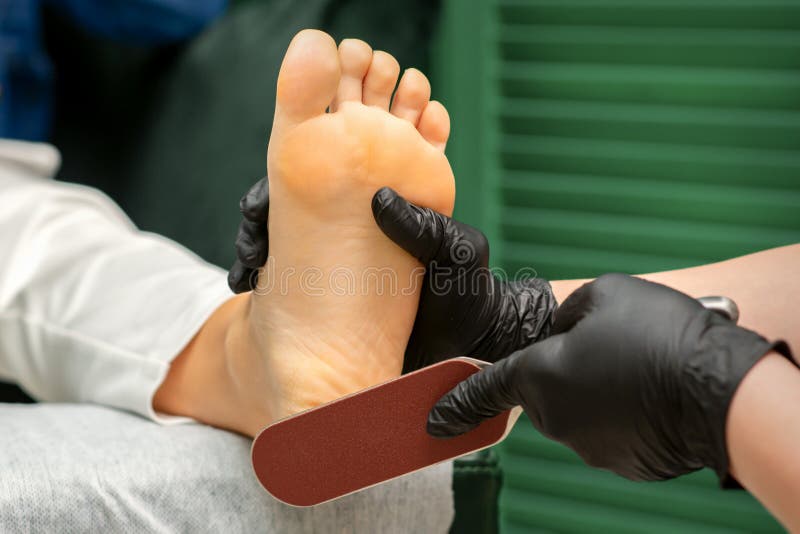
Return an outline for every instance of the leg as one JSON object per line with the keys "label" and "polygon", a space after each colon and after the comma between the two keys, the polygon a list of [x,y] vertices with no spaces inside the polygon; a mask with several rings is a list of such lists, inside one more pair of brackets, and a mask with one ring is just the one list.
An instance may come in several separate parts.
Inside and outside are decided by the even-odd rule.
{"label": "leg", "polygon": [[14,381],[36,399],[47,401],[91,402],[131,410],[158,420],[152,406],[152,397],[168,371],[172,359],[184,348],[207,318],[230,297],[221,269],[204,263],[186,249],[159,236],[140,232],[108,198],[93,189],[49,180],[57,167],[57,152],[47,145],[0,141],[0,195],[4,203],[0,215],[0,250],[5,251],[0,263],[0,377]]}

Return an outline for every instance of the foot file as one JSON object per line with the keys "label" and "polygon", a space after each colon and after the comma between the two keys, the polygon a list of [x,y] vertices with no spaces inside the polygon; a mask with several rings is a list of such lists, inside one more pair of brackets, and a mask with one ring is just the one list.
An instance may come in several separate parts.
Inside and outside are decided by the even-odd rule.
{"label": "foot file", "polygon": [[441,397],[458,383],[488,364],[471,358],[456,358],[433,365],[384,383],[273,423],[262,430],[253,442],[251,453],[255,474],[264,488],[279,501],[295,506],[311,506],[332,500],[450,459],[456,458],[493,445],[505,438],[521,412],[521,408],[515,408],[485,421],[475,429],[463,435],[447,440],[433,438],[425,432],[428,412]]}

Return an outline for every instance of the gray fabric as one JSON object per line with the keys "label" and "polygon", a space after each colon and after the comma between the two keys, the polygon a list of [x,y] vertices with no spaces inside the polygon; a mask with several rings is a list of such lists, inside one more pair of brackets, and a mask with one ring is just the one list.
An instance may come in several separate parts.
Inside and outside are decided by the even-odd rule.
{"label": "gray fabric", "polygon": [[91,405],[46,404],[32,405],[0,404],[0,532],[267,532],[271,533],[382,532],[446,533],[453,518],[450,462],[314,508],[294,508],[275,501],[257,484],[249,464],[249,439],[198,424],[162,426],[135,415]]}

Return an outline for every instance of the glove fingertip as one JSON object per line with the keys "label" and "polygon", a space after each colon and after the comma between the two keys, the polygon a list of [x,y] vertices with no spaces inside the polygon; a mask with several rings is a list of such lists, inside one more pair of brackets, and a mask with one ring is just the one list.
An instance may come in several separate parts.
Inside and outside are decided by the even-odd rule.
{"label": "glove fingertip", "polygon": [[422,208],[410,202],[390,188],[384,187],[374,195],[372,204],[374,219],[383,233],[399,246],[416,258],[424,265],[428,264],[441,249],[442,231],[443,226],[442,219],[446,217],[428,208]]}
{"label": "glove fingertip", "polygon": [[236,247],[236,256],[238,260],[245,268],[251,269],[257,269],[263,267],[266,262],[268,254],[268,249],[266,244],[260,242],[251,244],[237,242]]}
{"label": "glove fingertip", "polygon": [[269,209],[269,185],[266,176],[254,184],[251,188],[239,201],[239,207],[244,218],[253,222],[266,222]]}
{"label": "glove fingertip", "polygon": [[236,294],[242,293],[250,290],[250,280],[253,270],[247,268],[237,259],[229,271],[227,279],[229,288]]}
{"label": "glove fingertip", "polygon": [[391,188],[386,186],[384,186],[377,191],[373,196],[371,205],[373,214],[374,217],[379,226],[383,227],[387,217],[387,212],[393,212],[397,210],[391,210],[390,207],[399,197],[398,193]]}
{"label": "glove fingertip", "polygon": [[242,215],[246,220],[257,223],[262,223],[266,221],[268,216],[268,203],[266,202],[259,205],[247,205],[243,207],[240,204],[240,208]]}
{"label": "glove fingertip", "polygon": [[452,419],[452,414],[446,412],[451,412],[450,407],[440,408],[441,405],[447,406],[446,396],[434,406],[429,413],[426,426],[427,433],[433,437],[443,439],[455,437],[463,434],[476,427],[480,423],[475,423],[457,422]]}

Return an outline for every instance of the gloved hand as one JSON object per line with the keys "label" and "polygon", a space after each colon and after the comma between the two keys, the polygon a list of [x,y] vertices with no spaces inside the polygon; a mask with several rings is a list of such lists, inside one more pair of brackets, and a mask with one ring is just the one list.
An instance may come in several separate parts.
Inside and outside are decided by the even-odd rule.
{"label": "gloved hand", "polygon": [[789,354],[784,343],[773,344],[700,305],[696,300],[664,286],[619,274],[608,274],[582,287],[565,300],[558,310],[551,337],[518,352],[462,382],[442,398],[429,414],[428,433],[438,437],[454,436],[473,428],[482,420],[521,404],[534,426],[545,435],[574,449],[589,465],[605,468],[632,480],[663,480],[708,466],[724,477],[729,469],[725,431],[728,408],[740,382],[753,365],[773,348]]}
{"label": "gloved hand", "polygon": [[404,373],[455,356],[468,356],[493,362],[548,335],[557,303],[547,280],[533,277],[514,281],[505,281],[498,278],[489,270],[489,244],[484,234],[477,229],[427,208],[421,208],[408,202],[391,189],[384,187],[374,195],[372,205],[373,214],[378,225],[387,236],[427,267],[417,315],[405,356]]}
{"label": "gloved hand", "polygon": [[240,224],[235,241],[236,259],[229,272],[228,279],[228,285],[234,293],[240,293],[252,290],[256,287],[258,271],[266,262],[268,254],[268,231],[267,224],[269,205],[269,188],[268,177],[265,176],[255,183],[241,199],[239,205],[243,218]]}
{"label": "gloved hand", "polygon": [[[403,373],[408,372],[448,358],[465,355],[488,361],[494,361],[547,335],[556,305],[549,283],[540,277],[508,282],[497,279],[488,269],[489,249],[487,240],[479,230],[426,208],[421,208],[409,203],[390,188],[383,188],[373,196],[372,209],[377,223],[387,236],[419,260],[426,268],[418,312],[406,352]],[[266,178],[258,182],[243,198],[240,205],[244,217],[236,241],[237,260],[229,274],[229,284],[234,292],[244,292],[254,287],[257,269],[266,262],[268,246],[266,224],[268,208],[268,184]]]}

